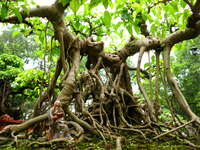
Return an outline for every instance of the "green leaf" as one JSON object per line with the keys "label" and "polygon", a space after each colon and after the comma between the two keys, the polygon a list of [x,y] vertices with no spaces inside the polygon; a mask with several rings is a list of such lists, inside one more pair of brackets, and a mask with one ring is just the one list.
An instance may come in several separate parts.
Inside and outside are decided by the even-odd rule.
{"label": "green leaf", "polygon": [[60,0],[60,1],[62,4],[64,6],[70,2],[70,0]]}
{"label": "green leaf", "polygon": [[140,33],[140,27],[137,26],[139,25],[134,25],[134,28],[135,32]]}
{"label": "green leaf", "polygon": [[130,6],[135,9],[136,12],[140,12],[144,9],[143,8],[140,4],[136,3],[134,3]]}
{"label": "green leaf", "polygon": [[40,43],[44,43],[45,39],[45,33],[43,32],[41,32],[40,36],[39,34],[39,40],[42,42]]}
{"label": "green leaf", "polygon": [[19,9],[15,8],[13,8],[13,10],[19,21],[22,22],[23,19],[19,11]]}
{"label": "green leaf", "polygon": [[182,1],[180,1],[180,6],[183,8],[185,8],[187,4],[186,2]]}
{"label": "green leaf", "polygon": [[102,0],[91,0],[89,6],[90,10],[91,9],[95,7],[102,2],[100,1]]}
{"label": "green leaf", "polygon": [[153,56],[155,55],[151,56],[152,64],[155,64],[155,56]]}
{"label": "green leaf", "polygon": [[122,29],[119,33],[118,31],[118,34],[122,39],[123,35],[123,31]]}
{"label": "green leaf", "polygon": [[177,2],[173,1],[171,3],[172,8],[173,6],[174,12],[178,12],[178,7]]}
{"label": "green leaf", "polygon": [[89,8],[89,4],[87,3],[85,4],[84,5],[84,14],[89,14],[90,10]]}
{"label": "green leaf", "polygon": [[104,14],[104,22],[106,26],[106,27],[110,27],[111,23],[111,20],[112,18],[109,12],[107,11],[105,11]]}
{"label": "green leaf", "polygon": [[149,63],[145,63],[144,66],[145,69],[149,67],[151,65]]}
{"label": "green leaf", "polygon": [[8,12],[8,8],[7,5],[3,4],[1,10],[1,16],[3,19],[7,16]]}
{"label": "green leaf", "polygon": [[7,54],[4,54],[0,55],[0,79],[12,79],[16,77],[22,70],[22,68],[24,64],[23,60],[20,58],[14,55]]}
{"label": "green leaf", "polygon": [[81,5],[81,1],[79,0],[72,0],[70,3],[70,7],[75,14],[76,14],[76,13],[80,7]]}
{"label": "green leaf", "polygon": [[128,24],[126,27],[129,33],[132,35],[133,31],[132,28],[132,24]]}
{"label": "green leaf", "polygon": [[30,11],[30,9],[25,5],[20,6],[22,7],[24,12],[29,15]]}
{"label": "green leaf", "polygon": [[16,31],[18,30],[12,32],[12,36],[13,38],[20,34],[20,31]]}
{"label": "green leaf", "polygon": [[103,4],[106,9],[108,8],[108,0],[103,0]]}

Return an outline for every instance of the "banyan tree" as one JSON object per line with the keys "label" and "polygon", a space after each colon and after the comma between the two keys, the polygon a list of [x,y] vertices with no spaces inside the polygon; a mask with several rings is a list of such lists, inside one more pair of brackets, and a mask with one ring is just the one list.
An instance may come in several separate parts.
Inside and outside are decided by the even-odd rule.
{"label": "banyan tree", "polygon": [[[14,14],[9,10],[14,10],[14,4],[24,5],[24,1],[5,0],[0,2],[2,7],[7,7],[8,14],[0,19],[1,24],[22,24],[30,30],[35,28],[32,18],[39,18],[45,20],[53,32],[51,39],[59,43],[59,56],[53,77],[50,80],[47,90],[43,91],[36,101],[32,117],[27,121],[18,125],[9,125],[1,131],[1,135],[8,133],[16,139],[18,133],[25,131],[26,129],[34,126],[35,131],[41,122],[47,119],[47,109],[54,100],[61,100],[62,107],[66,114],[66,120],[76,128],[75,138],[79,140],[84,137],[85,133],[96,135],[104,140],[109,139],[113,139],[120,143],[125,135],[124,133],[137,134],[146,139],[158,139],[174,135],[179,136],[183,136],[179,130],[189,125],[193,127],[197,133],[200,123],[200,119],[191,109],[171,71],[171,63],[170,58],[172,50],[175,45],[184,41],[196,38],[200,33],[200,1],[176,0],[150,1],[146,0],[142,2],[136,0],[124,1],[96,0],[98,1],[76,0],[57,0],[52,5],[42,6],[17,10]],[[98,35],[97,28],[101,26],[109,26],[111,20],[117,22],[117,17],[121,18],[124,26],[132,29],[136,28],[140,36],[133,32],[129,39],[122,48],[118,48],[114,51],[108,52],[104,48],[108,41],[102,41],[95,37],[104,35]],[[176,112],[171,103],[167,103],[173,119],[171,124],[165,124],[165,121],[161,121],[159,116],[163,113],[160,94],[161,86],[166,92],[165,100],[168,101],[168,91],[172,95],[187,119],[185,123],[179,122]],[[90,10],[91,16],[85,19],[89,27],[89,31],[87,35],[75,28],[73,20],[68,20],[64,19],[73,11],[78,18],[78,9]],[[171,12],[167,12],[175,16],[183,14],[182,20],[185,24],[180,27],[177,20],[171,20],[164,11],[160,14],[160,19],[157,23],[163,27],[151,29],[154,18],[159,18],[159,11],[156,15],[156,11],[162,7],[166,10],[175,9]],[[154,68],[155,73],[152,77],[151,69],[144,69],[141,65],[144,53],[151,53],[155,59],[155,65],[150,67]],[[102,8],[104,6],[105,8],[103,21],[96,26],[89,20],[93,17],[92,7]],[[52,99],[57,85],[58,77],[61,81],[60,85],[60,91],[56,99]],[[144,78],[148,81],[151,88],[148,92],[143,83]],[[131,56],[137,55],[135,68],[133,62],[127,61]],[[166,35],[159,36],[153,32],[159,32],[165,27]],[[141,93],[136,95],[136,88],[132,86],[134,81],[137,85],[138,89]],[[123,18],[123,11],[119,12],[116,10],[123,9],[129,16]],[[198,147],[199,146],[186,139],[187,144]],[[116,16],[112,19],[111,14]],[[83,58],[86,60],[84,63]]]}

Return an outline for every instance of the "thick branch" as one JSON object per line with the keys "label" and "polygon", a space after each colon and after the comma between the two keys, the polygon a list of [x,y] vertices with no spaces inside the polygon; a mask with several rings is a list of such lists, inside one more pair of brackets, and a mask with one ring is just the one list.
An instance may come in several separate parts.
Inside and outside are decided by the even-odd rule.
{"label": "thick branch", "polygon": [[[29,13],[27,13],[23,11],[21,13],[23,19],[27,18],[36,17],[41,17],[43,18],[49,16],[51,14],[52,14],[49,8],[51,7],[49,6],[44,6],[40,7],[41,6],[34,8],[33,8],[29,10]],[[17,16],[9,16],[11,17],[6,18],[8,19],[0,20],[0,22],[6,23],[17,24],[23,23],[23,22],[27,24],[27,21],[23,20],[25,21],[20,22],[20,21]]]}
{"label": "thick branch", "polygon": [[161,46],[168,45],[173,46],[173,45],[183,41],[186,40],[192,39],[196,37],[200,34],[200,21],[199,21],[194,25],[196,27],[192,28],[188,28],[184,30],[177,31],[169,35],[166,39],[161,42],[159,41],[161,40],[153,38],[151,39],[147,38],[143,39],[130,41],[130,42],[125,45],[125,47],[118,51],[117,50],[116,54],[121,57],[119,58],[125,59],[130,56],[135,54],[136,52],[137,54],[142,46],[146,47],[146,51],[153,49],[161,48]]}
{"label": "thick branch", "polygon": [[160,47],[160,40],[158,39],[152,38],[154,39],[144,38],[146,39],[135,40],[131,41],[125,45],[125,47],[118,51],[117,50],[117,55],[118,55],[123,59],[125,59],[129,56],[133,55],[138,52],[139,52],[140,48],[142,47],[146,47],[145,51],[146,49],[146,51],[151,49],[155,49],[159,47]]}
{"label": "thick branch", "polygon": [[200,33],[200,21],[198,21],[195,26],[195,28],[190,28],[183,30],[177,31],[168,36],[163,42],[163,44],[164,44],[168,45],[172,47],[173,45],[183,41],[186,40],[192,39],[197,37]]}
{"label": "thick branch", "polygon": [[70,70],[67,78],[64,82],[64,86],[62,90],[60,95],[58,96],[57,100],[60,100],[62,103],[64,110],[66,111],[67,108],[70,100],[72,99],[72,96],[74,92],[75,86],[75,79],[76,71],[78,70],[80,62],[80,42],[78,38],[75,43],[74,44],[74,45],[71,50],[72,52],[72,68]]}

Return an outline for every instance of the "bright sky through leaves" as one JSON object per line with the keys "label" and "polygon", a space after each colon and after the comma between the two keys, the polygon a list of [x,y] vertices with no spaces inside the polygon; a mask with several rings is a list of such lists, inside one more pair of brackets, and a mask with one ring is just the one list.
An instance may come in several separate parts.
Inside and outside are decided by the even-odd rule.
{"label": "bright sky through leaves", "polygon": [[56,1],[54,0],[34,0],[37,4],[41,6],[46,5],[50,5],[54,3]]}

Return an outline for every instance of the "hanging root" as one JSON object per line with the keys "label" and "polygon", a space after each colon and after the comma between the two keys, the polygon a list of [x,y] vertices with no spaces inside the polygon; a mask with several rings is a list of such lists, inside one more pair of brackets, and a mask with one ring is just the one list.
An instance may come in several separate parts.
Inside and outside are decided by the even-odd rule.
{"label": "hanging root", "polygon": [[121,137],[118,137],[116,140],[116,150],[122,150],[121,141],[122,140]]}
{"label": "hanging root", "polygon": [[152,139],[157,139],[171,133],[177,131],[177,130],[182,128],[190,124],[196,120],[192,120],[178,127],[174,128],[170,130],[155,137]]}
{"label": "hanging root", "polygon": [[146,48],[145,47],[141,47],[139,54],[137,68],[137,82],[141,92],[143,95],[147,103],[149,113],[150,117],[153,122],[156,122],[155,113],[152,103],[147,95],[147,94],[141,83],[140,78],[140,68],[142,57]]}

